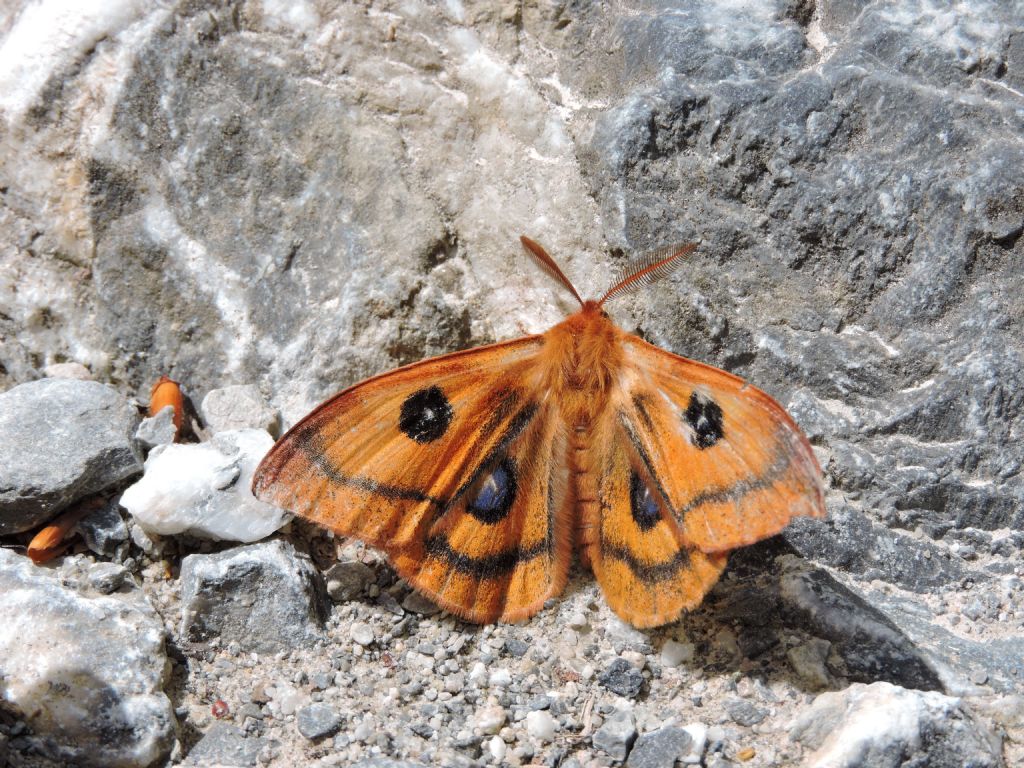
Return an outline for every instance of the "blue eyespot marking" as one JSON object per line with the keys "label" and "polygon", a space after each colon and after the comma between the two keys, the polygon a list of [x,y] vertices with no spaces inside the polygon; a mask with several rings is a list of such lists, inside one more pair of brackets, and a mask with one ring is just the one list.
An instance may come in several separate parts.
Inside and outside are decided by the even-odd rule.
{"label": "blue eyespot marking", "polygon": [[634,470],[631,474],[630,487],[630,500],[632,517],[641,531],[647,531],[656,526],[660,519],[660,511],[656,499],[647,484]]}
{"label": "blue eyespot marking", "polygon": [[515,497],[516,487],[515,467],[512,459],[506,457],[486,476],[473,497],[467,505],[467,511],[481,522],[491,524],[499,522],[507,516]]}

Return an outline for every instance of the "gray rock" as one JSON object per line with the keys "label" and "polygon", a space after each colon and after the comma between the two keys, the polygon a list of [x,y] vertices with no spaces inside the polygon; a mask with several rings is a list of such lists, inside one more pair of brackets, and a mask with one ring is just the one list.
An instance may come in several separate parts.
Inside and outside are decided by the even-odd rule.
{"label": "gray rock", "polygon": [[268,542],[235,548],[211,555],[190,554],[183,560],[180,573],[182,604],[181,636],[188,642],[201,643],[222,636],[248,651],[271,652],[309,644],[322,637],[322,628],[329,611],[329,601],[320,575],[306,556],[298,554],[292,545],[280,539]]}
{"label": "gray rock", "polygon": [[340,715],[332,706],[321,703],[315,703],[299,709],[296,713],[296,725],[302,736],[311,741],[315,741],[334,734],[342,724],[342,719]]}
{"label": "gray rock", "polygon": [[744,699],[733,698],[726,701],[724,706],[729,716],[735,723],[748,727],[762,722],[767,716],[767,711]]}
{"label": "gray rock", "polygon": [[975,694],[979,678],[993,690],[1011,693],[1020,691],[1022,670],[1020,659],[1024,658],[1024,637],[1017,635],[988,638],[976,641],[947,630],[933,621],[929,612],[922,612],[916,603],[873,591],[866,595],[874,609],[905,636],[922,658],[931,660],[945,692],[954,695]]}
{"label": "gray rock", "polygon": [[224,766],[234,768],[247,768],[257,765],[260,753],[268,743],[265,739],[247,736],[238,728],[226,722],[215,722],[190,751],[184,764],[190,766]]}
{"label": "gray rock", "polygon": [[214,433],[247,428],[262,429],[277,437],[280,431],[279,414],[268,406],[258,387],[251,385],[235,385],[209,391],[201,402],[200,411],[206,427]]}
{"label": "gray rock", "polygon": [[136,429],[135,438],[144,448],[150,449],[158,445],[165,445],[173,443],[178,433],[174,423],[174,406],[165,406],[155,416],[143,418]]}
{"label": "gray rock", "polygon": [[515,637],[506,639],[504,648],[507,653],[516,658],[521,658],[527,654],[531,647],[529,643],[519,638],[513,638]]}
{"label": "gray rock", "polygon": [[626,660],[621,658],[616,658],[611,663],[598,677],[598,681],[606,688],[619,695],[629,698],[635,698],[640,694],[644,681],[642,673]]}
{"label": "gray rock", "polygon": [[960,700],[937,693],[908,690],[886,683],[875,683],[870,685],[855,684],[844,690],[820,694],[793,725],[789,736],[814,752],[807,758],[810,765],[856,765],[865,768],[896,768],[907,765],[926,765],[941,768],[956,768],[960,766],[997,767],[1003,766],[999,739],[965,709]]}
{"label": "gray rock", "polygon": [[414,590],[406,595],[401,604],[401,608],[415,614],[425,616],[430,616],[438,614],[441,610],[439,606],[428,598]]}
{"label": "gray rock", "polygon": [[119,506],[115,497],[77,522],[76,528],[81,534],[88,548],[101,556],[121,560],[126,552],[129,535],[127,527],[119,511]]}
{"label": "gray rock", "polygon": [[101,594],[111,594],[119,590],[127,584],[130,579],[128,571],[123,567],[115,563],[100,562],[92,565],[88,573],[90,587]]}
{"label": "gray rock", "polygon": [[831,684],[831,677],[826,663],[831,645],[828,641],[820,638],[812,638],[807,642],[793,647],[787,650],[787,658],[793,670],[802,681],[812,690],[818,690],[826,688]]}
{"label": "gray rock", "polygon": [[66,379],[43,379],[18,386],[0,395],[0,535],[28,530],[50,519],[74,501],[116,485],[141,472],[143,460],[132,437],[138,420],[137,413],[124,397],[111,388],[95,382]]}
{"label": "gray rock", "polygon": [[592,737],[592,743],[595,748],[603,751],[616,760],[620,761],[625,760],[637,737],[637,733],[632,712],[625,710],[618,710],[608,717],[596,731]]}
{"label": "gray rock", "polygon": [[677,760],[687,754],[692,745],[692,739],[689,733],[681,728],[671,726],[667,726],[639,736],[630,752],[625,764],[629,768],[674,768]]}
{"label": "gray rock", "polygon": [[849,679],[864,682],[883,680],[924,690],[938,690],[942,688],[941,680],[930,659],[888,618],[865,600],[839,583],[824,571],[817,570],[810,572],[792,572],[784,574],[780,580],[781,594],[786,609],[797,615],[815,635],[831,641],[846,667]]}
{"label": "gray rock", "polygon": [[335,602],[345,602],[356,598],[363,594],[367,587],[375,581],[374,571],[366,564],[354,561],[343,561],[332,564],[324,573],[328,594]]}
{"label": "gray rock", "polygon": [[110,576],[110,569],[124,570],[109,564],[91,565],[80,558],[66,558],[59,568],[39,568],[25,558],[0,547],[0,675],[4,705],[21,713],[31,728],[24,737],[33,750],[60,764],[94,767],[117,765],[163,765],[175,741],[175,722],[172,704],[163,691],[167,669],[163,622],[139,589],[128,589],[112,595],[97,594],[96,581],[100,582],[99,592],[110,591],[102,586]]}

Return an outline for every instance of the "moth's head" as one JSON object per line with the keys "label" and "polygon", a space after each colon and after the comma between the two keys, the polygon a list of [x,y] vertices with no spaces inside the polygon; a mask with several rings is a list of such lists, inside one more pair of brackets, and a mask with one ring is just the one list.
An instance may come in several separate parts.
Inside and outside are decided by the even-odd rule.
{"label": "moth's head", "polygon": [[617,276],[613,284],[599,300],[583,300],[571,282],[541,245],[525,236],[521,236],[521,242],[527,252],[534,256],[542,268],[569,290],[581,306],[583,316],[597,312],[604,317],[608,317],[602,308],[605,303],[634,291],[641,286],[650,284],[670,275],[682,262],[682,258],[695,250],[698,244],[694,243],[659,250],[645,254],[628,262]]}

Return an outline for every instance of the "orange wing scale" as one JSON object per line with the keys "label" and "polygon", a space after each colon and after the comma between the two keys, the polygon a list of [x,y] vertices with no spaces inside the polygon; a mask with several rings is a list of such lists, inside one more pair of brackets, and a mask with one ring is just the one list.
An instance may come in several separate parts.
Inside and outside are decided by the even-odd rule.
{"label": "orange wing scale", "polygon": [[769,396],[739,378],[718,369],[668,353],[635,337],[627,341],[627,352],[634,361],[635,380],[618,406],[622,426],[640,461],[659,485],[658,491],[679,528],[680,540],[705,552],[723,552],[764,539],[781,531],[796,516],[824,516],[824,497],[820,469],[809,443],[783,408]]}

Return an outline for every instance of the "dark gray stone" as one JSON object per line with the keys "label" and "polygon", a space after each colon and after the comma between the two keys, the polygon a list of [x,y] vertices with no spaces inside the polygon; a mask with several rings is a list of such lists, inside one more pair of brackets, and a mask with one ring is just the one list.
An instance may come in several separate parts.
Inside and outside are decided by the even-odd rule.
{"label": "dark gray stone", "polygon": [[941,690],[942,682],[931,662],[892,621],[866,601],[838,582],[824,571],[817,570],[812,572],[788,573],[782,576],[780,584],[782,598],[787,611],[792,612],[814,635],[828,639],[842,658],[849,678],[859,682],[889,681],[900,685],[926,690]]}
{"label": "dark gray stone", "polygon": [[733,698],[726,701],[724,706],[731,719],[739,725],[748,726],[756,725],[764,720],[767,715],[767,711],[744,699]]}
{"label": "dark gray stone", "polygon": [[129,532],[120,512],[116,497],[78,521],[76,526],[88,548],[95,553],[105,557],[120,560],[126,554],[129,537]]}
{"label": "dark gray stone", "polygon": [[375,581],[375,575],[372,569],[364,563],[352,561],[343,561],[332,564],[324,573],[327,591],[331,598],[337,602],[343,602],[355,599],[363,594],[367,587]]}
{"label": "dark gray stone", "polygon": [[636,698],[640,693],[644,682],[642,673],[626,660],[621,658],[615,658],[605,670],[600,673],[598,680],[604,687],[619,695],[629,698]]}
{"label": "dark gray stone", "polygon": [[67,379],[43,379],[18,386],[0,395],[0,535],[25,531],[47,521],[73,502],[121,483],[142,471],[142,459],[133,437],[138,420],[137,412],[117,390],[95,382]]}
{"label": "dark gray stone", "polygon": [[202,643],[214,637],[237,643],[244,651],[273,652],[311,643],[322,637],[322,629],[329,611],[329,602],[321,577],[307,557],[296,552],[291,544],[280,539],[258,544],[233,548],[213,555],[190,555],[183,560],[180,574],[182,601],[181,635],[187,642]]}
{"label": "dark gray stone", "polygon": [[314,741],[334,734],[340,727],[343,721],[341,716],[332,706],[322,703],[314,703],[299,709],[296,713],[296,725],[300,733],[307,739]]}
{"label": "dark gray stone", "polygon": [[683,757],[691,748],[692,737],[682,728],[667,726],[642,735],[637,739],[629,754],[625,764],[629,768],[675,768],[677,758]]}
{"label": "dark gray stone", "polygon": [[225,722],[215,722],[190,751],[184,764],[190,766],[205,766],[216,765],[234,768],[247,768],[257,765],[260,752],[269,743],[264,739],[246,736],[239,728]]}
{"label": "dark gray stone", "polygon": [[530,649],[530,644],[523,640],[518,638],[508,638],[505,643],[505,651],[513,657],[520,658],[526,655]]}
{"label": "dark gray stone", "polygon": [[633,716],[630,711],[618,710],[605,719],[601,726],[597,729],[592,737],[592,743],[595,748],[603,751],[616,760],[625,760],[637,737],[637,733]]}

